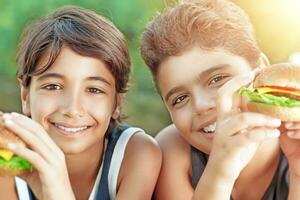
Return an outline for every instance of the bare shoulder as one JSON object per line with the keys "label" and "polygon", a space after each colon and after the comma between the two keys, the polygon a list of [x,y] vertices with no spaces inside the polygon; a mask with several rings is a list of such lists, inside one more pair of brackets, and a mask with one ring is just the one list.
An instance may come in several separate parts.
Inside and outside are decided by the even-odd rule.
{"label": "bare shoulder", "polygon": [[122,166],[125,165],[134,165],[134,163],[138,163],[137,167],[143,165],[141,162],[146,163],[158,162],[158,166],[160,169],[161,158],[162,160],[162,154],[160,148],[158,144],[154,139],[153,137],[142,132],[137,132],[132,136],[127,145],[125,152],[125,154]]}
{"label": "bare shoulder", "polygon": [[155,138],[158,142],[162,150],[163,156],[163,161],[161,170],[156,187],[155,194],[156,199],[171,199],[176,200],[187,199],[191,199],[193,194],[194,190],[191,185],[190,180],[191,159],[190,152],[190,145],[182,137],[178,129],[174,125],[170,125],[161,131],[159,133]]}
{"label": "bare shoulder", "polygon": [[[120,172],[118,179],[118,188],[117,197],[121,199],[150,199],[154,189],[159,173],[161,166],[162,158],[162,154],[158,144],[152,137],[142,132],[137,132],[132,136],[127,145],[121,167]],[[141,188],[138,191],[137,188]],[[143,185],[143,187],[139,186]]]}
{"label": "bare shoulder", "polygon": [[1,199],[5,199],[16,200],[18,199],[16,191],[15,186],[14,178],[12,177],[0,177],[0,189]]}
{"label": "bare shoulder", "polygon": [[144,160],[148,162],[158,161],[162,159],[161,150],[157,142],[153,137],[142,132],[137,132],[132,136],[127,145],[125,153],[125,162],[127,160],[126,159],[130,159],[132,161],[138,161]]}
{"label": "bare shoulder", "polygon": [[160,131],[155,138],[159,144],[161,148],[163,153],[164,159],[167,157],[176,157],[177,163],[179,159],[183,159],[181,160],[185,163],[189,162],[190,156],[190,146],[186,141],[180,134],[179,130],[173,125],[169,125],[169,126]]}

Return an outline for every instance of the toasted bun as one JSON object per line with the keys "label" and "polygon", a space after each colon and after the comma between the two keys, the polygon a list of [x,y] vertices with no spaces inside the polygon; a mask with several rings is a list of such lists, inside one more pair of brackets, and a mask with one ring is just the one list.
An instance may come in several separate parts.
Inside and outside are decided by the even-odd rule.
{"label": "toasted bun", "polygon": [[9,130],[6,128],[5,128],[2,115],[0,112],[0,148],[6,148],[8,143],[13,143],[21,146],[25,146],[25,143],[17,136]]}
{"label": "toasted bun", "polygon": [[[300,89],[300,66],[298,66],[293,64],[285,63],[273,65],[271,67],[267,67],[262,70],[256,77],[253,83],[254,88],[266,86],[273,86],[286,87],[291,88]],[[252,112],[257,112],[278,118],[284,121],[300,121],[300,107],[287,107],[279,106],[264,104],[265,103],[248,102],[248,110]]]}
{"label": "toasted bun", "polygon": [[25,170],[17,169],[13,169],[9,167],[3,166],[0,165],[0,176],[16,176],[27,173],[28,172],[32,170]]}
{"label": "toasted bun", "polygon": [[300,66],[298,65],[287,63],[282,63],[280,64],[272,65],[271,67],[267,67],[265,68],[258,74],[253,83],[254,88],[258,87],[267,86],[274,86],[287,87],[291,88],[300,89]]}
{"label": "toasted bun", "polygon": [[[25,146],[25,143],[18,137],[13,133],[6,128],[4,127],[3,116],[2,118],[2,113],[0,113],[0,148],[4,149],[6,148],[8,143],[13,143],[21,146]],[[19,169],[15,169],[11,167],[8,165],[1,165],[0,163],[0,176],[14,176],[22,174],[26,172],[28,172],[28,170]]]}
{"label": "toasted bun", "polygon": [[247,106],[249,111],[254,112],[256,112],[271,116],[282,120],[283,121],[300,121],[300,107],[284,107],[271,105],[260,103],[252,102],[248,102],[248,104]]}

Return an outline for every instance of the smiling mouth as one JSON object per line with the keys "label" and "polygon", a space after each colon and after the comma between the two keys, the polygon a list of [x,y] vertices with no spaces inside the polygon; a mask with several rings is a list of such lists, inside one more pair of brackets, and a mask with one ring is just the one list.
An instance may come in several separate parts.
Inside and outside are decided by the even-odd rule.
{"label": "smiling mouth", "polygon": [[59,131],[61,133],[65,135],[69,135],[80,134],[92,126],[87,126],[71,127],[67,127],[56,123],[52,123]]}
{"label": "smiling mouth", "polygon": [[214,123],[209,124],[206,126],[200,129],[199,132],[201,132],[202,135],[206,138],[211,140],[212,139],[213,139],[215,132],[216,126],[216,122],[212,122]]}
{"label": "smiling mouth", "polygon": [[216,126],[216,122],[213,123],[201,129],[201,131],[207,134],[211,134],[215,132]]}

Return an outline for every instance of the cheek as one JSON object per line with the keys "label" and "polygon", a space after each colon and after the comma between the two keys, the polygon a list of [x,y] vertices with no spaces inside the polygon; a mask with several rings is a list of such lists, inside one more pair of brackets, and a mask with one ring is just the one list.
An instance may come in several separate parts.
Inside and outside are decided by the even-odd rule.
{"label": "cheek", "polygon": [[98,105],[99,107],[96,106],[92,107],[86,111],[90,117],[91,117],[96,121],[99,126],[97,127],[102,130],[104,130],[99,132],[99,133],[104,131],[105,132],[109,126],[112,116],[112,109],[110,109],[106,106],[107,107],[103,107]]}
{"label": "cheek", "polygon": [[171,118],[176,127],[183,133],[190,132],[190,129],[192,122],[191,118],[192,119],[190,110],[188,108],[182,109],[176,111],[170,112]]}
{"label": "cheek", "polygon": [[57,111],[57,104],[59,100],[58,98],[45,98],[45,97],[41,95],[36,95],[38,96],[31,96],[30,99],[30,114],[32,119],[39,122],[42,122],[43,118],[54,112],[56,109]]}
{"label": "cheek", "polygon": [[104,98],[102,99],[91,99],[87,101],[86,102],[85,108],[88,113],[92,113],[95,117],[96,116],[103,118],[103,117],[110,118],[114,112],[115,106],[114,98]]}

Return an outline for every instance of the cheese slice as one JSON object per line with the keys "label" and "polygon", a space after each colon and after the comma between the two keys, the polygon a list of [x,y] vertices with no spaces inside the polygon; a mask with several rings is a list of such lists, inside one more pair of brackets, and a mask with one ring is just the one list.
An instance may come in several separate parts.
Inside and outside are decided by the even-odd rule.
{"label": "cheese slice", "polygon": [[12,151],[8,150],[0,149],[0,156],[4,158],[4,159],[8,161],[11,160],[12,156],[13,158],[14,153]]}
{"label": "cheese slice", "polygon": [[285,90],[283,89],[278,88],[264,87],[259,87],[255,89],[259,92],[257,93],[260,93],[261,94],[273,92],[278,92],[287,94],[291,94],[296,96],[300,96],[300,92],[298,91]]}

